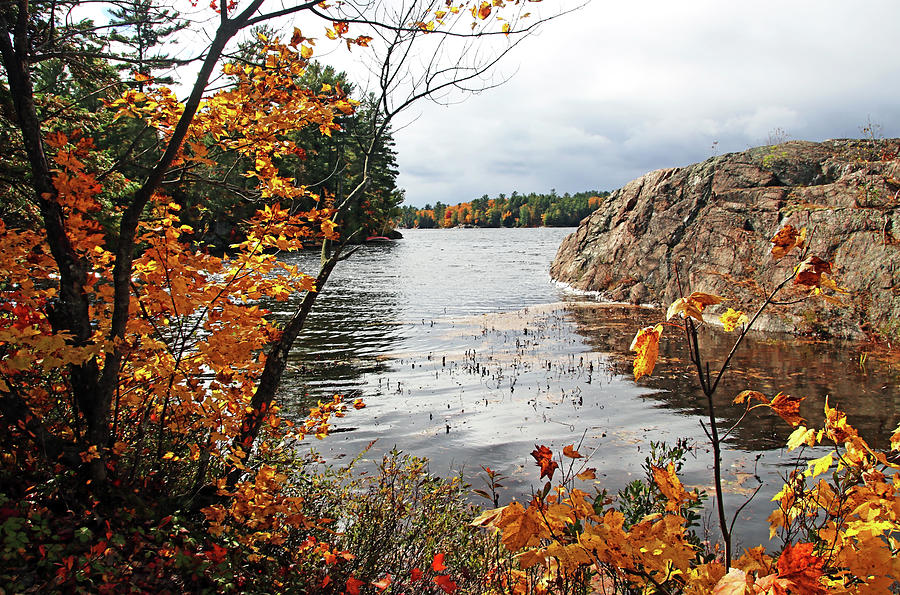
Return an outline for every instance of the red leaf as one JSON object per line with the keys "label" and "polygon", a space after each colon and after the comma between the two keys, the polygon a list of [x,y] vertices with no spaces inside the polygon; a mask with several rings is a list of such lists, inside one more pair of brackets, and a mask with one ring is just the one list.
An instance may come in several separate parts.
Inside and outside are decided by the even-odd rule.
{"label": "red leaf", "polygon": [[452,581],[448,575],[438,575],[432,580],[446,593],[451,593],[455,592],[458,588],[457,584],[453,581]]}
{"label": "red leaf", "polygon": [[351,595],[360,595],[360,587],[365,583],[361,580],[357,579],[354,577],[347,578],[346,587],[347,592]]}
{"label": "red leaf", "polygon": [[423,573],[418,567],[412,569],[410,576],[411,581],[417,581],[422,579]]}
{"label": "red leaf", "polygon": [[434,556],[432,565],[432,569],[436,572],[440,572],[446,569],[444,562],[445,553],[440,553]]}
{"label": "red leaf", "polygon": [[552,451],[547,447],[543,445],[540,446],[536,445],[536,449],[531,454],[541,469],[540,478],[546,477],[551,480],[554,472],[558,467],[558,465],[552,458]]}

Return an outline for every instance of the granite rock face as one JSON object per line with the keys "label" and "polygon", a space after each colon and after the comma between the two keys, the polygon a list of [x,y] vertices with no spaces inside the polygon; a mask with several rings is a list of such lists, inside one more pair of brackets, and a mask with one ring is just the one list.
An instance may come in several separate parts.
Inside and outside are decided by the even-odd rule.
{"label": "granite rock face", "polygon": [[776,263],[772,259],[770,238],[785,224],[808,228],[810,253],[833,263],[835,281],[848,292],[840,296],[843,306],[820,298],[804,299],[800,286],[790,286],[783,300],[799,302],[772,307],[757,328],[851,338],[879,335],[896,341],[900,336],[900,139],[881,140],[832,140],[819,143],[796,141],[719,156],[691,166],[653,171],[617,190],[562,243],[551,268],[551,276],[581,290],[600,292],[601,296],[614,301],[667,305],[683,292],[704,291],[728,297],[727,306],[750,311],[763,294],[797,265],[796,252]]}

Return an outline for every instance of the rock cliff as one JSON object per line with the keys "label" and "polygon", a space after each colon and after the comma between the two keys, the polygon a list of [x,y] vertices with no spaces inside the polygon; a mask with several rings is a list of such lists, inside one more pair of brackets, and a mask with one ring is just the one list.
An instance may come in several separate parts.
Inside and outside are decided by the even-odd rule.
{"label": "rock cliff", "polygon": [[609,300],[666,305],[681,295],[679,281],[686,291],[706,291],[729,298],[728,306],[748,310],[798,262],[792,257],[772,262],[770,238],[784,223],[808,228],[810,253],[835,264],[833,277],[848,293],[841,296],[844,306],[819,298],[804,299],[799,287],[791,287],[783,299],[796,302],[773,307],[758,328],[852,338],[879,335],[896,341],[900,335],[900,139],[881,140],[832,140],[819,143],[797,141],[714,157],[692,166],[653,171],[617,190],[563,242],[552,265],[551,276],[581,290],[596,291]]}

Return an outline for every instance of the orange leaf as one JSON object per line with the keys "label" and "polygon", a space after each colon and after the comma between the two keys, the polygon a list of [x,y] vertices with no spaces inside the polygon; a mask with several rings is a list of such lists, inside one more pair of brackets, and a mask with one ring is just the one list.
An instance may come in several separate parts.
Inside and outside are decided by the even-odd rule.
{"label": "orange leaf", "polygon": [[793,283],[810,287],[818,287],[821,283],[821,277],[823,273],[832,274],[831,263],[822,260],[816,256],[811,256],[798,265],[797,274]]}
{"label": "orange leaf", "polygon": [[823,594],[827,592],[819,581],[823,574],[822,569],[824,562],[820,557],[811,555],[814,547],[812,543],[800,543],[795,545],[787,544],[776,564],[779,578],[790,580],[795,587],[796,591],[811,595]]}
{"label": "orange leaf", "polygon": [[391,583],[391,575],[389,574],[382,579],[378,581],[373,582],[372,585],[376,587],[380,591],[384,591]]}
{"label": "orange leaf", "polygon": [[752,400],[757,400],[767,404],[770,402],[763,393],[757,391],[749,390],[744,390],[735,397],[732,404],[740,404],[746,401],[748,403]]}
{"label": "orange leaf", "polygon": [[680,298],[672,303],[669,307],[667,311],[666,319],[669,320],[680,312],[684,318],[692,317],[702,323],[703,321],[702,313],[706,306],[721,303],[724,299],[716,295],[700,292],[693,292],[689,296]]}
{"label": "orange leaf", "polygon": [[434,556],[432,565],[432,569],[436,572],[440,572],[446,569],[444,562],[445,553],[440,553]]}
{"label": "orange leaf", "polygon": [[684,502],[694,497],[687,493],[676,474],[674,463],[669,463],[666,469],[651,464],[654,480],[668,500],[666,506],[666,510],[676,512]]}
{"label": "orange leaf", "polygon": [[588,468],[581,472],[577,474],[576,477],[581,480],[591,480],[596,479],[596,468]]}
{"label": "orange leaf", "polygon": [[584,457],[579,452],[574,449],[574,445],[568,445],[563,447],[563,455],[569,458],[576,459]]}
{"label": "orange leaf", "polygon": [[770,240],[773,244],[771,252],[773,260],[777,261],[783,257],[795,247],[802,247],[805,241],[806,235],[806,228],[798,230],[789,224],[781,228]]}
{"label": "orange leaf", "polygon": [[531,453],[537,464],[541,469],[540,478],[546,477],[551,480],[554,472],[558,467],[558,465],[552,458],[552,451],[547,447],[543,445],[539,446],[536,445],[536,449]]}
{"label": "orange leaf", "polygon": [[504,508],[499,518],[493,524],[502,531],[502,542],[510,551],[515,552],[526,546],[539,540],[542,529],[540,517],[534,508],[525,509],[519,502],[514,502]]}
{"label": "orange leaf", "polygon": [[487,2],[482,2],[477,12],[477,16],[482,20],[486,19],[490,15],[492,10],[491,5]]}
{"label": "orange leaf", "polygon": [[792,397],[780,391],[772,400],[769,405],[777,414],[794,427],[806,422],[799,414],[799,408],[800,404],[806,397]]}
{"label": "orange leaf", "polygon": [[654,368],[658,355],[658,346],[660,337],[663,329],[662,325],[656,325],[656,327],[646,327],[638,331],[631,344],[630,351],[636,352],[633,367],[635,380],[639,380],[643,376],[651,374]]}

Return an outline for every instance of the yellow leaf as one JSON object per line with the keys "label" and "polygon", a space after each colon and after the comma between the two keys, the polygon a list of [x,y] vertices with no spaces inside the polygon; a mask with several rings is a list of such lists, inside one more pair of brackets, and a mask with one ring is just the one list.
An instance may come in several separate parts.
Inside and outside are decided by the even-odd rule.
{"label": "yellow leaf", "polygon": [[815,477],[827,471],[831,466],[833,462],[833,458],[832,453],[828,453],[828,454],[820,458],[809,461],[807,475],[809,477]]}
{"label": "yellow leaf", "polygon": [[726,312],[721,315],[719,319],[723,325],[723,329],[727,332],[731,332],[739,325],[746,324],[750,319],[741,311],[736,311],[729,307]]}
{"label": "yellow leaf", "polygon": [[500,517],[506,507],[500,507],[500,508],[488,510],[483,512],[470,523],[470,525],[484,527],[489,526],[493,526],[494,521]]}
{"label": "yellow leaf", "polygon": [[310,59],[313,55],[314,52],[312,48],[308,46],[304,45],[301,48],[301,56],[305,59]]}
{"label": "yellow leaf", "polygon": [[797,427],[788,438],[787,445],[790,452],[803,444],[810,446],[815,444],[816,431],[812,429],[808,429],[804,426]]}
{"label": "yellow leaf", "polygon": [[663,327],[659,323],[656,327],[646,327],[638,331],[631,344],[630,351],[637,352],[633,364],[635,380],[639,379],[643,376],[651,374],[655,365],[658,355],[658,346]]}

